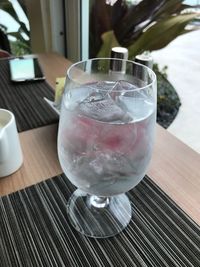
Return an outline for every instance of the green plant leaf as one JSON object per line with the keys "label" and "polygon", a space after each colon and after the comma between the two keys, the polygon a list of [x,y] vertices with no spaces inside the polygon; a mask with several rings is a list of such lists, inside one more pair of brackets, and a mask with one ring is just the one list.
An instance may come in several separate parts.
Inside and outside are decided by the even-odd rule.
{"label": "green plant leaf", "polygon": [[21,7],[26,15],[27,17],[27,8],[24,0],[18,0],[19,3]]}
{"label": "green plant leaf", "polygon": [[22,22],[19,18],[14,8],[13,7],[12,3],[11,3],[8,1],[4,2],[6,1],[0,3],[0,9],[4,10],[6,12],[20,25],[22,29],[28,36],[30,35],[25,23]]}
{"label": "green plant leaf", "polygon": [[16,39],[21,41],[22,42],[23,42],[27,44],[29,44],[29,41],[24,39],[22,35],[21,34],[20,30],[19,28],[18,32],[9,32],[8,35],[10,35],[16,38]]}
{"label": "green plant leaf", "polygon": [[165,3],[168,0],[144,0],[139,3],[139,4],[131,6],[125,16],[115,25],[114,29],[117,39],[122,45],[126,45],[128,41],[126,40],[130,40],[129,37],[130,36],[134,39],[135,39],[141,34],[142,30],[154,20],[154,16]]}
{"label": "green plant leaf", "polygon": [[27,34],[27,36],[30,36],[30,33],[28,29],[27,28],[25,23],[21,21],[20,23],[20,27],[23,32]]}
{"label": "green plant leaf", "polygon": [[97,57],[108,57],[110,56],[111,48],[117,46],[119,46],[119,44],[115,36],[113,31],[108,31],[101,35],[103,43],[100,50],[97,55]]}
{"label": "green plant leaf", "polygon": [[171,15],[174,14],[180,13],[181,10],[185,9],[185,5],[182,4],[183,1],[181,0],[171,0],[173,1],[168,1],[160,8],[156,14],[155,19],[155,20],[159,20],[163,18],[167,18],[166,17]]}
{"label": "green plant leaf", "polygon": [[10,14],[10,16],[20,24],[20,21],[18,16],[16,12],[15,11],[15,10],[12,5],[9,1],[5,2],[5,1],[0,4],[0,9],[1,9],[9,14]]}
{"label": "green plant leaf", "polygon": [[164,47],[174,39],[181,34],[185,33],[184,29],[187,24],[195,18],[198,14],[188,14],[172,16],[170,18],[166,19],[163,20],[156,23],[152,26],[147,29],[133,44],[128,47],[129,51],[129,57],[132,58],[136,55],[146,50],[150,51],[160,49]]}

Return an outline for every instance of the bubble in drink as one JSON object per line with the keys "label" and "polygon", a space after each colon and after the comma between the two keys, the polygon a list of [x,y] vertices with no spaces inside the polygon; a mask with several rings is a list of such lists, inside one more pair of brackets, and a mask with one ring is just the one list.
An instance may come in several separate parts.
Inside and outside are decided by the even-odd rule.
{"label": "bubble in drink", "polygon": [[[117,85],[113,83],[104,81],[104,89],[100,88],[98,83],[91,84],[80,87],[64,95],[61,117],[60,128],[60,133],[58,141],[59,150],[59,158],[63,169],[69,178],[71,182],[79,188],[91,194],[102,196],[108,196],[123,193],[134,187],[144,176],[151,157],[154,134],[155,112],[153,101],[140,90],[133,90],[133,86],[124,81],[120,84],[120,90],[117,90]],[[77,91],[81,91],[80,98]],[[124,90],[121,89],[122,85]]]}

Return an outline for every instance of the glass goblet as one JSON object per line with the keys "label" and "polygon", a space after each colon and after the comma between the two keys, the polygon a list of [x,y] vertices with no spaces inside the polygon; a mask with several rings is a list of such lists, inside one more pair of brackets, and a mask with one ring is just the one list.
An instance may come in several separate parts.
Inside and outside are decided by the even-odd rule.
{"label": "glass goblet", "polygon": [[[132,212],[130,201],[125,193],[135,187],[144,177],[151,158],[153,145],[156,120],[156,77],[153,71],[145,66],[132,61],[108,58],[97,58],[76,63],[68,69],[62,103],[58,134],[58,153],[61,166],[68,179],[78,188],[69,199],[67,206],[67,211],[70,222],[79,232],[91,237],[101,238],[115,235],[123,230],[130,223]],[[109,68],[114,64],[123,67],[116,72]]]}

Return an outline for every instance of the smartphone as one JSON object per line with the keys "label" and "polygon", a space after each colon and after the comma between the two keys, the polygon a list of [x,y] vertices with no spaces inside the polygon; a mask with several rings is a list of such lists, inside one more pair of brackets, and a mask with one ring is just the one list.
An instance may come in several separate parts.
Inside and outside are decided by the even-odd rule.
{"label": "smartphone", "polygon": [[22,82],[31,81],[44,80],[45,78],[37,57],[31,57],[27,56],[29,57],[21,57],[13,58],[9,60],[10,72],[10,76],[12,81],[15,82]]}

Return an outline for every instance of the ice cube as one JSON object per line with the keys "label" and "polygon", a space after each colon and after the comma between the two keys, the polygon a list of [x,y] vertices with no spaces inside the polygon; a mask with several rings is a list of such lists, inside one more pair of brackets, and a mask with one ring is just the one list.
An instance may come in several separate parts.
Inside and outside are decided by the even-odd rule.
{"label": "ice cube", "polygon": [[103,92],[103,91],[106,92],[111,88],[112,88],[114,83],[111,81],[106,81],[100,80],[102,81],[99,81],[93,84],[95,88],[96,89]]}
{"label": "ice cube", "polygon": [[128,82],[120,80],[114,83],[113,81],[100,81],[96,83],[91,83],[89,86],[91,91],[89,95],[87,95],[83,101],[81,101],[78,107],[78,111],[80,115],[84,115],[90,118],[105,122],[113,122],[126,123],[132,121],[133,119],[127,111],[121,104],[119,100],[120,95],[125,91],[132,86]]}
{"label": "ice cube", "polygon": [[79,106],[79,110],[80,114],[84,115],[97,120],[105,122],[116,122],[126,123],[132,121],[132,119],[129,114],[120,107],[111,99],[104,99],[102,100],[93,100],[89,102],[83,101]]}
{"label": "ice cube", "polygon": [[124,80],[120,80],[118,81],[110,88],[109,88],[108,92],[108,96],[112,98],[115,102],[117,100],[118,96],[123,95],[128,91],[134,89],[135,87],[134,85]]}
{"label": "ice cube", "polygon": [[92,92],[92,88],[91,90],[90,86],[85,86],[83,87],[79,87],[73,90],[69,90],[64,96],[64,102],[67,109],[72,110],[81,102],[85,100],[84,99],[88,98],[91,94]]}

